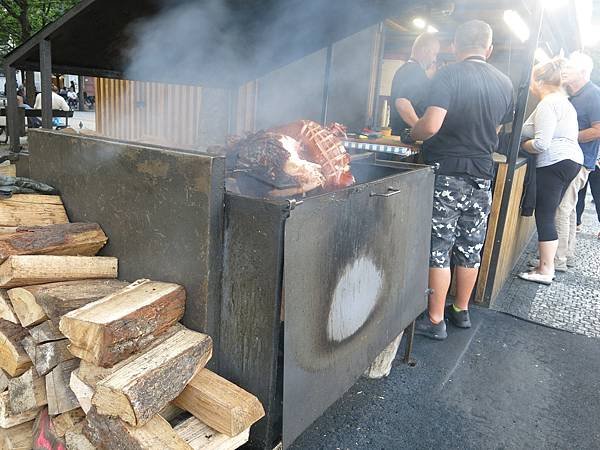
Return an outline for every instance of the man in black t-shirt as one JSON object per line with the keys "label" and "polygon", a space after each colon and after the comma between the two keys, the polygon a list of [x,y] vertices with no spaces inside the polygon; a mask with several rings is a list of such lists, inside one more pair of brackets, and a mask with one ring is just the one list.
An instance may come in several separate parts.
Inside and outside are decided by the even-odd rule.
{"label": "man in black t-shirt", "polygon": [[[423,140],[423,158],[426,163],[438,165],[435,182],[431,245],[429,284],[433,292],[429,298],[429,316],[417,323],[417,333],[440,341],[447,336],[444,315],[457,327],[467,328],[471,327],[468,305],[477,277],[480,264],[480,254],[485,240],[487,221],[491,205],[491,181],[493,177],[493,164],[492,155],[498,144],[497,133],[502,125],[513,120],[513,87],[508,77],[486,62],[492,51],[492,30],[487,23],[473,19],[457,28],[454,44],[457,62],[441,69],[433,78],[429,91],[426,110],[423,116],[414,126],[411,135],[416,140]],[[454,303],[445,308],[445,302],[451,279],[450,266],[451,255],[456,265],[456,297]]]}
{"label": "man in black t-shirt", "polygon": [[391,90],[390,121],[390,126],[394,135],[400,135],[407,128],[411,129],[425,111],[427,95],[430,81],[426,72],[434,66],[441,46],[438,40],[432,33],[424,33],[417,37],[413,45],[410,59],[404,65],[399,68],[394,77]]}

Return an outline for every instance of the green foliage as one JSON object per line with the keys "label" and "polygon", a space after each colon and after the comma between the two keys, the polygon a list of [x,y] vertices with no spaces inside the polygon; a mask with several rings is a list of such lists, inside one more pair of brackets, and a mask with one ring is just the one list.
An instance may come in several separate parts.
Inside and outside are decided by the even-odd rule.
{"label": "green foliage", "polygon": [[0,64],[4,55],[22,43],[42,28],[61,16],[69,9],[81,1],[79,0],[0,0]]}

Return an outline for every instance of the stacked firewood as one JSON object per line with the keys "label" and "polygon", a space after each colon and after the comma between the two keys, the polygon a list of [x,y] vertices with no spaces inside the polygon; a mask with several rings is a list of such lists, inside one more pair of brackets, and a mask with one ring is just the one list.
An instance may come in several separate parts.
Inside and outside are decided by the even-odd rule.
{"label": "stacked firewood", "polygon": [[187,329],[179,323],[185,309],[185,291],[181,285],[141,279],[131,284],[117,279],[117,258],[96,255],[108,239],[98,224],[69,222],[59,197],[35,195],[14,195],[10,200],[0,200],[0,392],[0,448],[17,449],[43,448],[56,449],[235,449],[248,440],[250,426],[264,415],[262,405],[254,396],[205,368],[212,354],[212,342],[210,336]]}

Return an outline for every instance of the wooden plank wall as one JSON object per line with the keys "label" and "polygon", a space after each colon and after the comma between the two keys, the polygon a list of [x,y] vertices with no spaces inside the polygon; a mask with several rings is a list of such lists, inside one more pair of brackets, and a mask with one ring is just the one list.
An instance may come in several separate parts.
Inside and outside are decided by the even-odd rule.
{"label": "wooden plank wall", "polygon": [[96,82],[96,129],[99,134],[118,139],[173,145],[188,148],[198,146],[199,121],[201,116],[202,94],[202,87],[112,79],[98,78]]}
{"label": "wooden plank wall", "polygon": [[[505,282],[508,280],[515,265],[532,236],[535,230],[535,222],[533,217],[524,217],[520,215],[520,203],[523,191],[523,184],[527,167],[524,165],[516,169],[513,180],[512,193],[508,208],[507,220],[502,237],[497,236],[500,207],[507,174],[507,165],[503,163],[499,166],[493,197],[493,203],[488,225],[488,229],[479,276],[476,288],[475,301],[481,304],[492,304]],[[501,239],[500,254],[496,265],[492,268],[491,261],[493,246],[496,239]],[[493,283],[490,299],[483,298],[488,283]]]}

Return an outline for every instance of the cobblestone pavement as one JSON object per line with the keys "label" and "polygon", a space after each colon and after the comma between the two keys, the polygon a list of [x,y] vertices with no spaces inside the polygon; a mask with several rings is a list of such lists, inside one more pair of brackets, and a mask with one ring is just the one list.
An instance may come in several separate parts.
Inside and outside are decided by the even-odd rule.
{"label": "cobblestone pavement", "polygon": [[588,196],[587,207],[583,217],[583,229],[578,235],[576,260],[573,267],[566,273],[557,273],[557,278],[551,286],[544,286],[524,281],[515,277],[518,273],[527,269],[527,262],[537,255],[537,242],[534,238],[513,271],[514,276],[506,285],[492,308],[504,312],[542,324],[592,337],[600,337],[600,242],[598,235],[600,228],[590,196]]}

